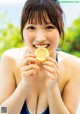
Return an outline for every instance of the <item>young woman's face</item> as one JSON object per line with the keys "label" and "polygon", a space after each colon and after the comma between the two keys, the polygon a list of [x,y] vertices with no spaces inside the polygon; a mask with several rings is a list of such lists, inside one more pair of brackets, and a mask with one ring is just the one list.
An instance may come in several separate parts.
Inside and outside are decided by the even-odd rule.
{"label": "young woman's face", "polygon": [[47,48],[50,54],[51,55],[54,51],[55,49],[58,45],[60,37],[59,33],[56,27],[51,23],[49,19],[47,19],[48,24],[46,24],[43,22],[42,24],[36,23],[38,24],[31,24],[27,22],[25,25],[24,29],[23,30],[23,37],[26,44],[26,45],[31,52],[34,53],[36,49],[40,47],[44,47]]}

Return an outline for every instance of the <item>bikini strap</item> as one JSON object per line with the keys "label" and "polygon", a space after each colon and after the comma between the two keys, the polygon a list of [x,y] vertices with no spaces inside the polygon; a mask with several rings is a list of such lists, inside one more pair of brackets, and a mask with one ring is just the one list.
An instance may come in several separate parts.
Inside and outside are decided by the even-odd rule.
{"label": "bikini strap", "polygon": [[56,60],[58,63],[58,53],[56,53]]}

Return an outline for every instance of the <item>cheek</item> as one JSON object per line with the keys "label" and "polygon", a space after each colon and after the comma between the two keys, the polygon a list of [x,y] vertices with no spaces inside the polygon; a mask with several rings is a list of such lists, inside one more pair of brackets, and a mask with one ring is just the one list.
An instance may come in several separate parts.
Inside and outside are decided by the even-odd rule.
{"label": "cheek", "polygon": [[54,35],[51,39],[52,42],[54,43],[58,43],[60,38],[59,36],[55,37]]}
{"label": "cheek", "polygon": [[57,31],[52,35],[51,39],[53,43],[58,43],[60,39],[60,36],[58,32]]}
{"label": "cheek", "polygon": [[31,41],[32,39],[31,34],[30,34],[24,30],[23,33],[23,38],[26,43]]}
{"label": "cheek", "polygon": [[23,38],[25,42],[27,38],[26,32],[27,31],[23,30]]}

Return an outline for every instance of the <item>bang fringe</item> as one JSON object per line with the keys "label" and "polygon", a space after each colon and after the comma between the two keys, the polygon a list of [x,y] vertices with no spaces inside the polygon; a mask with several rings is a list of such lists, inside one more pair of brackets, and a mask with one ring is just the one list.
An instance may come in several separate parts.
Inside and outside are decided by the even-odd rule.
{"label": "bang fringe", "polygon": [[34,10],[30,11],[29,16],[28,14],[28,18],[26,18],[26,22],[30,23],[31,24],[35,24],[39,23],[40,24],[44,23],[47,24],[48,23],[46,19],[47,16],[49,18],[47,14],[46,15],[46,11],[39,10],[37,11],[32,11]]}

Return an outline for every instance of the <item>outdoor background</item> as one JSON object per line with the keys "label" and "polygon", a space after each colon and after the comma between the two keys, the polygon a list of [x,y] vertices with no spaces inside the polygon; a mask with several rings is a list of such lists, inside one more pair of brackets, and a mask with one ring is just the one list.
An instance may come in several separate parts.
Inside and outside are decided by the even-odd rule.
{"label": "outdoor background", "polygon": [[[1,0],[0,3],[0,57],[4,51],[11,48],[17,47],[21,47],[22,45],[22,41],[20,31],[20,21],[21,11],[24,4],[26,0]],[[71,2],[69,3],[69,0],[68,1],[68,2],[60,3],[61,6],[64,12],[65,16],[64,20],[65,26],[65,39],[64,43],[62,47],[62,51],[65,51],[66,52],[74,55],[80,57],[80,2],[78,3],[73,3],[75,2],[71,3]],[[76,0],[72,0],[72,1],[76,1]],[[80,1],[80,0],[77,0],[78,1]],[[62,0],[58,0],[60,1]]]}
{"label": "outdoor background", "polygon": [[[20,31],[20,20],[22,8],[26,0],[0,0],[0,56],[1,56],[3,52],[9,49],[16,47],[20,47],[25,44],[22,43],[22,41]],[[65,40],[61,50],[74,55],[80,58],[80,0],[66,0],[69,2],[65,2],[65,0],[63,0],[64,2],[60,4],[64,12],[65,16],[64,22],[65,24],[64,29],[65,27]],[[77,111],[77,114],[80,114],[80,104]],[[60,1],[62,0],[58,0]]]}

